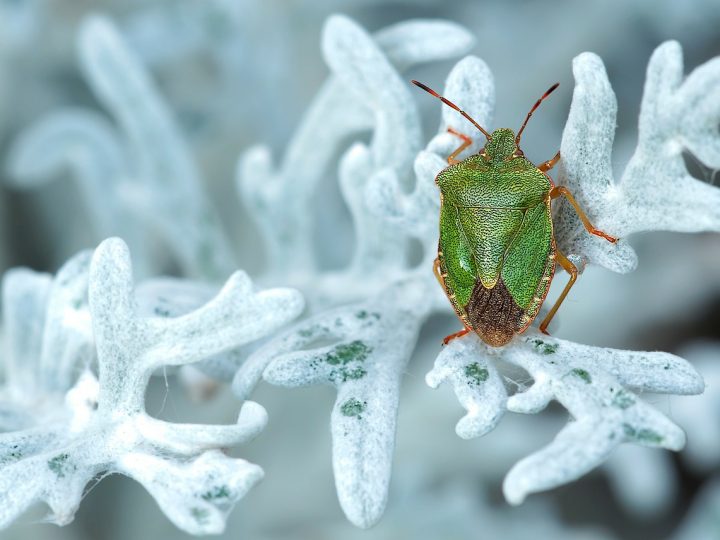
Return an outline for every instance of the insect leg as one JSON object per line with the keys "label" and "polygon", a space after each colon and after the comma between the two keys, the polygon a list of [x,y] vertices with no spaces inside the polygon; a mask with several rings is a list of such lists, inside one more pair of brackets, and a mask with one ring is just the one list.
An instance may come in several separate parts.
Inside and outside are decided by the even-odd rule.
{"label": "insect leg", "polygon": [[467,334],[471,331],[469,328],[465,327],[464,329],[460,331],[447,336],[443,339],[443,345],[446,345],[451,341],[455,339],[463,336]]}
{"label": "insect leg", "polygon": [[563,269],[567,271],[570,276],[570,278],[564,289],[550,311],[539,325],[539,330],[548,335],[547,328],[562,303],[577,279],[578,271],[574,264],[569,261],[559,250],[556,250],[556,258],[557,262]]}
{"label": "insect leg", "polygon": [[560,151],[558,151],[555,156],[551,159],[542,163],[538,167],[542,172],[546,172],[553,168],[557,163],[560,159]]}
{"label": "insect leg", "polygon": [[550,192],[550,196],[552,200],[563,195],[573,207],[584,226],[589,233],[603,238],[609,242],[614,243],[618,241],[618,238],[612,236],[594,227],[585,213],[580,207],[570,191],[565,186],[556,186]]}
{"label": "insect leg", "polygon": [[459,154],[472,144],[472,139],[468,136],[461,133],[452,128],[448,128],[447,131],[452,134],[458,137],[463,141],[461,145],[453,152],[447,157],[447,162],[451,165],[458,163],[460,160],[456,158]]}

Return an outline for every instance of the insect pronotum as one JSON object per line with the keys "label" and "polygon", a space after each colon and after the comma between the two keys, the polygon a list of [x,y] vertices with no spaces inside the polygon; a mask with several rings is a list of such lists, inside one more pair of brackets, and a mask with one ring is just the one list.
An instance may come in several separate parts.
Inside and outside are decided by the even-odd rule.
{"label": "insect pronotum", "polygon": [[614,243],[617,239],[594,227],[567,188],[555,185],[546,173],[560,160],[560,153],[537,166],[526,159],[520,147],[521,136],[534,111],[558,87],[558,83],[551,86],[531,108],[517,134],[507,128],[501,128],[489,133],[470,116],[456,105],[423,84],[413,80],[412,82],[458,112],[475,126],[488,140],[480,152],[460,161],[457,156],[473,143],[471,138],[451,128],[447,130],[462,140],[461,145],[446,158],[449,165],[436,176],[436,183],[441,190],[440,234],[437,259],[434,264],[435,274],[463,324],[465,329],[444,338],[444,344],[473,330],[489,345],[501,346],[509,342],[515,334],[524,332],[535,319],[548,292],[557,263],[570,274],[570,279],[554,305],[538,327],[544,333],[577,278],[578,270],[557,247],[553,232],[551,201],[562,196],[572,205],[587,231]]}

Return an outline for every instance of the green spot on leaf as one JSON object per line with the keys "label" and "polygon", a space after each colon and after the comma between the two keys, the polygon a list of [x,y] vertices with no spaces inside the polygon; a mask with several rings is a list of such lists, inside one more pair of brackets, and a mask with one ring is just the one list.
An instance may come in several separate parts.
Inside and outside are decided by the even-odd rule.
{"label": "green spot on leaf", "polygon": [[377,320],[381,319],[380,318],[380,314],[376,312],[369,312],[365,310],[359,310],[359,311],[355,313],[355,315],[358,319],[363,320],[370,318]]}
{"label": "green spot on leaf", "polygon": [[474,362],[466,366],[464,370],[465,375],[468,379],[471,384],[478,386],[483,382],[487,381],[489,377],[489,373],[487,369],[482,367],[476,362]]}
{"label": "green spot on leaf", "polygon": [[22,459],[22,453],[19,449],[19,447],[17,444],[12,446],[11,450],[6,453],[0,457],[0,464],[3,464]]}
{"label": "green spot on leaf", "polygon": [[299,330],[298,331],[298,335],[303,338],[311,338],[320,334],[328,331],[328,328],[322,325],[314,324],[310,326]]}
{"label": "green spot on leaf", "polygon": [[300,330],[299,329],[298,334],[299,336],[304,338],[308,338],[312,336],[314,331],[310,328],[304,328]]}
{"label": "green spot on leaf", "polygon": [[362,402],[354,398],[350,398],[341,405],[340,410],[344,416],[361,418],[361,414],[366,408],[367,404],[368,403],[364,401]]}
{"label": "green spot on leaf", "polygon": [[547,343],[539,339],[535,339],[530,342],[534,345],[537,352],[543,355],[548,355],[555,354],[559,348],[559,344],[555,343],[556,344],[551,344]]}
{"label": "green spot on leaf", "polygon": [[209,510],[197,507],[193,507],[190,511],[191,515],[196,521],[198,524],[203,525],[208,522],[209,514]]}
{"label": "green spot on leaf", "polygon": [[346,344],[340,344],[331,352],[326,355],[325,360],[328,364],[335,365],[344,365],[354,361],[360,362],[365,360],[372,351],[372,348],[368,346],[363,342],[359,340],[356,340]]}
{"label": "green spot on leaf", "polygon": [[621,389],[613,398],[612,405],[624,410],[632,406],[635,402],[635,397],[630,393]]}
{"label": "green spot on leaf", "polygon": [[586,384],[590,384],[592,382],[592,378],[589,372],[584,369],[580,368],[574,368],[576,369],[572,369],[570,373],[578,377],[583,380]]}
{"label": "green spot on leaf", "polygon": [[626,436],[627,437],[636,441],[652,444],[660,444],[664,440],[663,436],[652,430],[647,428],[637,429],[628,424],[623,424],[623,430]]}
{"label": "green spot on leaf", "polygon": [[67,462],[70,456],[66,453],[62,453],[50,459],[47,463],[50,470],[55,473],[58,478],[64,478],[67,472],[70,472],[70,468]]}
{"label": "green spot on leaf", "polygon": [[226,499],[230,498],[231,494],[229,488],[225,485],[221,485],[223,486],[218,486],[208,491],[201,496],[204,500],[209,502],[214,501],[220,499]]}
{"label": "green spot on leaf", "polygon": [[329,378],[331,382],[346,382],[349,380],[358,380],[365,376],[368,372],[361,366],[357,366],[353,368],[349,368],[342,365],[339,369],[331,370]]}
{"label": "green spot on leaf", "polygon": [[365,361],[373,349],[358,339],[349,343],[338,345],[330,352],[325,355],[324,361],[333,366],[339,366],[332,370],[329,375],[329,380],[334,383],[360,379],[367,375],[367,370],[360,363]]}

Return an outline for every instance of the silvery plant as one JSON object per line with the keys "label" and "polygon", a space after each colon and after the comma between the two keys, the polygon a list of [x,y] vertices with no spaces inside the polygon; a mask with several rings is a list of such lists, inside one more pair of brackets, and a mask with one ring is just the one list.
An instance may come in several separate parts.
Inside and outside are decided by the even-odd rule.
{"label": "silvery plant", "polygon": [[[5,163],[12,190],[40,190],[62,170],[69,171],[90,217],[97,248],[72,256],[54,275],[15,267],[2,280],[2,385],[0,399],[0,527],[8,527],[30,507],[42,502],[49,507],[47,520],[63,526],[72,520],[92,484],[115,472],[141,483],[173,525],[193,535],[221,533],[234,506],[263,478],[262,463],[249,463],[235,447],[262,435],[268,414],[253,398],[259,383],[287,388],[327,384],[337,393],[329,415],[336,496],[349,522],[365,529],[383,518],[390,489],[401,386],[426,322],[434,315],[453,312],[432,271],[438,240],[439,192],[433,181],[458,143],[449,127],[477,141],[461,157],[480,151],[478,132],[452,109],[443,108],[437,134],[425,142],[415,94],[404,72],[424,63],[455,59],[442,93],[487,127],[494,127],[496,81],[481,57],[465,56],[473,46],[472,33],[457,24],[439,20],[408,20],[371,34],[347,16],[335,15],[326,20],[320,39],[330,73],[280,157],[263,145],[244,149],[237,162],[237,207],[255,223],[268,264],[252,281],[241,269],[178,122],[147,69],[111,18],[95,14],[77,28],[77,63],[102,110],[62,108],[48,112],[15,138]],[[437,358],[425,378],[429,388],[449,387],[466,413],[454,427],[459,438],[491,437],[507,413],[536,415],[554,401],[567,410],[567,423],[549,428],[540,417],[531,420],[558,433],[537,437],[537,449],[504,470],[503,493],[509,505],[520,505],[531,494],[567,484],[600,467],[615,479],[639,473],[612,465],[611,455],[633,445],[677,451],[685,446],[687,428],[692,450],[711,463],[720,436],[677,400],[672,418],[660,411],[653,396],[702,394],[706,383],[690,362],[671,353],[604,348],[547,336],[532,328],[502,348],[488,347],[473,333],[436,348]],[[635,151],[619,174],[612,165],[617,103],[602,60],[591,52],[580,53],[571,64],[575,83],[554,181],[569,188],[600,229],[622,239],[615,245],[589,235],[569,206],[557,204],[553,218],[557,245],[581,271],[593,264],[624,275],[642,262],[626,239],[643,231],[720,232],[720,189],[690,176],[683,153],[690,152],[710,168],[720,168],[720,57],[684,74],[681,45],[671,41],[658,46],[648,62]],[[186,384],[229,384],[237,401],[236,422],[228,424],[180,424],[157,420],[145,410],[145,393],[153,375],[184,372]],[[388,521],[420,520],[414,538],[440,538],[443,531],[512,530],[511,509],[467,508],[477,514],[471,526],[451,528],[428,517],[433,512],[453,523],[454,503],[473,487],[460,483],[431,499],[417,496],[406,485],[397,507],[389,506]],[[328,208],[318,188],[336,178],[353,222],[354,250],[347,266],[329,271],[316,256],[314,218]],[[579,538],[548,524],[537,507],[537,528],[556,538]],[[662,457],[650,457],[646,478],[670,473]],[[169,252],[182,277],[160,276]],[[620,478],[614,485],[630,500],[634,488]],[[336,231],[322,230],[322,241],[332,245]],[[434,421],[428,404],[417,422]],[[426,402],[438,399],[428,388]]]}

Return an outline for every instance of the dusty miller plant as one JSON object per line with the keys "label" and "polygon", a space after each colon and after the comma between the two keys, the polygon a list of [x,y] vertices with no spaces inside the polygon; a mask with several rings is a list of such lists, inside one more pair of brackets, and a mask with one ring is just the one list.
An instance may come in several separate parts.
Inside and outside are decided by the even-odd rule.
{"label": "dusty miller plant", "polygon": [[184,365],[262,337],[300,314],[304,304],[297,290],[277,289],[255,292],[248,276],[237,271],[211,301],[184,316],[170,318],[141,312],[138,304],[153,304],[156,299],[137,299],[133,290],[132,270],[128,248],[120,239],[108,239],[92,254],[83,252],[65,264],[54,278],[23,269],[8,271],[3,282],[4,358],[4,384],[0,406],[0,489],[2,504],[0,527],[5,527],[34,503],[45,502],[51,510],[48,520],[62,525],[72,520],[88,483],[109,473],[123,473],[144,485],[171,521],[190,534],[221,533],[230,509],[264,474],[259,466],[225,455],[223,450],[253,438],[265,425],[266,413],[260,405],[246,401],[234,426],[172,424],[152,418],[145,411],[145,389],[151,375],[159,367]]}
{"label": "dusty miller plant", "polygon": [[228,242],[201,184],[197,167],[171,113],[147,72],[110,20],[100,16],[92,16],[84,20],[79,30],[77,47],[80,66],[90,87],[115,120],[112,124],[103,115],[89,109],[70,108],[53,112],[25,130],[11,148],[7,166],[15,187],[28,189],[57,176],[58,171],[70,169],[88,208],[95,233],[99,240],[114,235],[122,237],[136,254],[141,275],[147,275],[163,267],[147,231],[155,232],[187,276],[216,281],[223,279],[233,270],[234,264]]}
{"label": "dusty miller plant", "polygon": [[[479,140],[476,132],[450,109],[443,109],[440,131],[423,150],[420,120],[409,86],[400,74],[414,64],[457,56],[468,52],[473,39],[458,25],[436,21],[408,21],[371,35],[344,16],[328,20],[321,42],[331,73],[277,167],[263,146],[248,150],[237,165],[240,198],[259,229],[268,253],[268,271],[258,279],[264,284],[282,283],[300,289],[310,305],[306,318],[266,340],[247,357],[240,346],[272,333],[301,313],[302,299],[292,290],[255,292],[244,274],[235,274],[212,301],[207,287],[181,282],[153,283],[133,294],[128,250],[120,240],[106,240],[94,254],[74,257],[53,279],[22,269],[7,274],[4,300],[5,386],[0,412],[0,483],[5,503],[0,523],[5,526],[34,501],[48,502],[58,523],[71,520],[87,483],[97,475],[118,471],[142,482],[176,526],[195,534],[221,531],[230,508],[263,475],[258,466],[225,456],[220,450],[253,437],[266,421],[260,405],[245,401],[237,426],[172,426],[147,416],[141,397],[150,374],[158,367],[199,362],[220,353],[206,370],[222,377],[237,370],[232,382],[235,395],[246,400],[261,379],[281,387],[328,383],[338,389],[331,420],[335,480],[340,503],[349,520],[362,528],[376,523],[384,511],[390,479],[400,385],[423,323],[434,313],[451,311],[431,271],[437,240],[439,197],[433,180],[458,141],[446,131],[451,127]],[[199,176],[153,83],[107,20],[93,17],[81,27],[79,52],[92,87],[118,120],[119,129],[89,111],[62,112],[40,122],[18,141],[9,164],[19,182],[29,186],[60,165],[72,166],[94,213],[98,235],[124,234],[146,269],[156,268],[142,235],[143,223],[156,226],[188,274],[216,281],[233,266],[226,242],[199,184]],[[426,380],[432,388],[449,381],[467,414],[455,429],[465,439],[491,432],[506,412],[538,413],[553,399],[567,408],[572,418],[552,443],[514,465],[504,481],[506,500],[517,505],[530,493],[568,483],[600,465],[618,445],[627,442],[676,450],[685,444],[682,430],[639,396],[640,392],[687,394],[702,392],[704,382],[687,362],[672,354],[601,349],[544,336],[530,330],[502,349],[489,348],[472,335],[454,341],[441,351]],[[669,42],[657,49],[649,64],[636,152],[617,183],[610,167],[617,104],[600,59],[588,52],[574,59],[575,89],[556,182],[569,187],[600,228],[621,238],[645,230],[720,230],[720,191],[689,177],[681,153],[687,149],[710,167],[720,167],[718,59],[706,63],[683,80],[680,46]],[[311,216],[321,210],[313,197],[342,149],[337,176],[354,224],[355,250],[347,268],[326,272],[314,257]],[[636,255],[624,240],[613,247],[586,234],[572,211],[560,204],[554,217],[558,245],[581,268],[593,263],[621,273],[635,269]],[[469,55],[452,68],[443,92],[486,126],[492,126],[495,87],[489,68],[478,58]],[[533,382],[508,395],[508,367],[522,368]],[[114,197],[104,197],[98,186],[108,178]],[[419,242],[422,262],[412,265],[410,253]],[[370,129],[370,143],[346,142]],[[25,400],[33,394],[42,397],[28,406]],[[160,196],[177,188],[170,202]]]}
{"label": "dusty miller plant", "polygon": [[[272,384],[293,386],[322,383],[337,386],[338,396],[332,413],[333,461],[339,499],[348,518],[358,526],[371,526],[383,513],[391,469],[395,419],[402,373],[414,348],[419,327],[432,312],[448,310],[430,270],[437,239],[439,200],[433,181],[457,141],[445,131],[450,126],[478,140],[477,134],[451,109],[445,109],[439,134],[414,158],[413,169],[401,153],[417,126],[416,110],[388,57],[369,36],[347,19],[335,17],[326,24],[322,49],[335,78],[346,85],[343,109],[352,119],[353,99],[368,105],[354,106],[374,121],[371,146],[355,144],[340,158],[340,183],[356,227],[356,255],[346,273],[362,265],[361,282],[335,296],[347,300],[348,290],[363,301],[321,311],[275,338],[254,353],[235,375],[234,390],[246,398],[260,376]],[[538,413],[555,399],[569,411],[572,419],[551,444],[514,465],[504,481],[504,492],[509,503],[520,504],[528,494],[570,482],[603,463],[619,444],[628,443],[679,450],[686,440],[682,430],[639,396],[639,392],[690,394],[702,392],[704,382],[688,362],[672,354],[604,349],[547,337],[532,330],[502,349],[489,348],[472,335],[455,341],[442,350],[426,380],[432,388],[448,380],[468,413],[457,425],[457,434],[466,439],[489,433],[506,412]],[[562,160],[557,183],[568,186],[602,229],[622,238],[636,232],[654,230],[720,230],[720,191],[689,176],[681,153],[687,149],[711,167],[719,162],[717,125],[720,120],[720,98],[716,89],[720,68],[714,59],[683,80],[680,47],[671,41],[658,48],[650,62],[641,115],[639,144],[619,183],[612,178],[610,163],[616,112],[616,101],[600,58],[587,52],[574,61],[576,84],[570,115],[561,144]],[[304,169],[296,162],[273,177],[267,156],[256,150],[241,163],[241,190],[257,220],[278,247],[277,252],[289,257],[300,244],[305,260],[311,252],[304,241],[287,234],[274,218],[286,205],[302,204],[277,186],[294,182],[293,190],[301,191],[295,171]],[[625,273],[636,268],[636,254],[624,240],[612,246],[588,235],[570,208],[559,206],[554,217],[558,245],[581,268],[593,263]],[[479,58],[467,57],[454,67],[443,92],[485,126],[491,126],[495,89],[489,69]],[[509,396],[502,373],[507,365],[517,366],[532,376],[533,384]],[[401,256],[412,238],[421,241],[425,255],[420,266],[408,268]],[[297,137],[310,135],[305,124]],[[289,258],[285,267],[297,268]]]}

